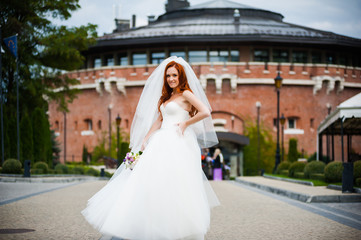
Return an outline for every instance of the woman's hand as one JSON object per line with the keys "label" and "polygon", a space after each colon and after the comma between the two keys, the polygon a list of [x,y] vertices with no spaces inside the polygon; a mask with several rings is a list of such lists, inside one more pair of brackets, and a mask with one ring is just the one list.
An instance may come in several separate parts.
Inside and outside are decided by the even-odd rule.
{"label": "woman's hand", "polygon": [[184,132],[185,130],[188,126],[186,122],[181,122],[176,125],[180,128],[179,129],[181,134],[184,135]]}

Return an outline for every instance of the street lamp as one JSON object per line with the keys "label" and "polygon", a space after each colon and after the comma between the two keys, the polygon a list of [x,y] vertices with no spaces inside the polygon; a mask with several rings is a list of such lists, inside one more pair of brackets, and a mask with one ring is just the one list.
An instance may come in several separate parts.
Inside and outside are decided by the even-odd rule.
{"label": "street lamp", "polygon": [[111,138],[111,110],[113,106],[112,105],[111,103],[108,107],[108,115],[109,121],[108,125],[109,129],[109,157],[111,157],[111,141],[112,143]]}
{"label": "street lamp", "polygon": [[259,126],[260,114],[260,110],[261,104],[258,100],[256,103],[257,113],[257,164],[258,162],[257,167],[258,168],[257,171],[260,172],[260,131]]}
{"label": "street lamp", "polygon": [[282,138],[281,136],[282,146],[282,163],[284,160],[284,126],[286,118],[285,118],[283,114],[282,115],[280,119],[280,122],[282,127],[281,134]]}
{"label": "street lamp", "polygon": [[119,113],[117,117],[116,117],[117,133],[117,154],[118,168],[120,164],[120,145],[119,147],[120,143],[119,145],[120,134],[119,131],[120,133],[120,127],[121,119],[119,115]]}
{"label": "street lamp", "polygon": [[275,79],[274,78],[277,95],[277,119],[276,123],[277,127],[277,142],[275,160],[275,166],[273,172],[274,174],[276,171],[277,167],[280,162],[280,156],[279,137],[279,122],[280,118],[279,114],[280,96],[280,89],[282,85],[282,80],[284,79],[280,76],[280,72],[278,70],[278,73]]}

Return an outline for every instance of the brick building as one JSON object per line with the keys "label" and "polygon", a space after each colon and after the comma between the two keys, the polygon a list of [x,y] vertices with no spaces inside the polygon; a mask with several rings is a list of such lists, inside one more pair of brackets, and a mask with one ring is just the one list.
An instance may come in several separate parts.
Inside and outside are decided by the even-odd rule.
{"label": "brick building", "polygon": [[[97,143],[101,132],[116,131],[115,119],[118,114],[122,117],[121,126],[125,131],[129,132],[134,112],[143,87],[147,78],[160,62],[169,56],[175,55],[185,58],[192,66],[205,90],[213,109],[212,115],[224,153],[228,159],[237,159],[238,165],[242,165],[242,148],[249,140],[244,136],[245,122],[250,121],[256,122],[257,116],[256,102],[260,103],[260,122],[276,136],[277,98],[274,83],[274,79],[279,71],[283,79],[283,83],[280,93],[280,112],[286,119],[284,134],[286,150],[289,138],[298,138],[298,150],[310,154],[316,151],[317,126],[341,102],[361,92],[361,40],[284,22],[281,14],[225,0],[215,0],[193,6],[186,0],[168,0],[165,13],[159,17],[149,16],[147,26],[135,28],[135,15],[132,20],[115,19],[116,25],[114,32],[98,38],[97,44],[84,53],[86,60],[82,69],[66,73],[69,77],[76,78],[82,82],[76,87],[82,91],[69,107],[70,112],[65,115],[56,111],[55,103],[49,102],[49,113],[50,121],[64,150],[64,125],[66,117],[66,161],[81,161],[82,146],[86,146],[91,150]],[[361,150],[360,139],[353,137],[353,149],[360,154]],[[340,149],[336,148],[335,160],[339,160]]]}

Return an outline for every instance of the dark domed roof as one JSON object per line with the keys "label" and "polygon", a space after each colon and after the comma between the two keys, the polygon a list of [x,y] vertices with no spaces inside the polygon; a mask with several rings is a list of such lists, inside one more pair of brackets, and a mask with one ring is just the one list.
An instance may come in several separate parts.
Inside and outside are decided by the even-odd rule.
{"label": "dark domed roof", "polygon": [[[167,12],[146,26],[105,35],[99,38],[97,46],[149,44],[154,43],[165,43],[186,42],[191,41],[198,42],[211,41],[222,42],[272,42],[291,43],[293,42],[305,44],[309,43],[351,46],[361,47],[361,40],[336,34],[284,22],[281,14],[261,9],[255,8],[241,4],[226,0],[214,0],[205,3],[178,9]],[[235,17],[236,11],[239,11],[239,18]]]}

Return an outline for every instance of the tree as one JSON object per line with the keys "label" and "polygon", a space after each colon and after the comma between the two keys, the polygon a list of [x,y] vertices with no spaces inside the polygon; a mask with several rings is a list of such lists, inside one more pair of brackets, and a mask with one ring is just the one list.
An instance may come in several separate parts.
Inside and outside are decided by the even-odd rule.
{"label": "tree", "polygon": [[84,144],[83,146],[82,159],[83,163],[89,163],[87,162],[88,156],[88,151],[86,146]]}
{"label": "tree", "polygon": [[33,165],[33,131],[31,122],[29,116],[26,114],[22,119],[20,125],[21,139],[21,145],[20,143],[21,149],[21,155],[20,153],[21,158],[21,162],[24,167],[24,161],[26,160],[30,160]]}
{"label": "tree", "polygon": [[[65,0],[61,1],[45,0],[40,1],[34,0],[24,0],[20,1],[2,1],[0,5],[0,25],[3,38],[18,34],[17,41],[19,69],[18,74],[19,86],[20,120],[28,113],[34,113],[36,108],[40,108],[43,112],[47,111],[49,101],[55,101],[60,111],[68,111],[67,104],[75,99],[77,90],[70,88],[80,82],[75,79],[71,79],[62,75],[63,71],[75,70],[81,67],[85,59],[81,52],[86,50],[90,45],[95,43],[96,31],[96,25],[89,24],[85,26],[68,28],[64,26],[54,26],[51,22],[51,18],[67,19],[71,17],[71,12],[80,8],[77,0]],[[17,148],[16,117],[16,82],[14,76],[16,66],[14,57],[6,50],[4,51],[1,70],[2,74],[3,101],[7,110],[8,126],[7,134],[9,141],[9,157],[16,157]],[[38,152],[33,157],[39,157],[42,153],[47,160],[51,161],[51,140],[48,121],[42,124],[48,125],[48,129],[44,129],[46,137],[45,142],[47,151],[43,153]],[[34,143],[34,150],[42,147]],[[53,164],[48,162],[50,166]]]}
{"label": "tree", "polygon": [[51,140],[52,156],[53,166],[55,166],[58,162],[59,164],[59,155],[61,151],[59,142],[56,139],[55,131],[53,130],[50,131],[51,135]]}
{"label": "tree", "polygon": [[297,142],[297,139],[294,138],[290,138],[292,139],[289,139],[289,144],[288,157],[288,161],[290,162],[294,162],[298,160]]}
{"label": "tree", "polygon": [[[258,137],[257,128],[256,124],[251,121],[247,121],[245,129],[245,136],[249,137],[250,144],[244,147],[244,171],[245,175],[258,175],[258,161],[257,157],[258,145]],[[260,164],[259,168],[265,170],[265,172],[272,172],[273,167],[275,162],[275,144],[273,141],[270,131],[263,127],[262,123],[260,126]]]}
{"label": "tree", "polygon": [[51,161],[52,163],[52,159],[51,155],[49,160],[49,148],[51,152],[51,144],[49,144],[51,141],[50,131],[49,129],[47,117],[45,115],[44,110],[40,108],[36,108],[32,115],[33,131],[34,156],[34,162],[38,162],[40,161],[48,163]]}

